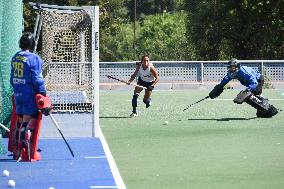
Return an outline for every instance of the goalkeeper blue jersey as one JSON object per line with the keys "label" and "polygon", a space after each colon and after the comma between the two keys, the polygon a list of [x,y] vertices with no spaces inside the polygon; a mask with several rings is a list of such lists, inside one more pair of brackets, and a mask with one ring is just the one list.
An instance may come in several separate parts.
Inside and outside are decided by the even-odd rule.
{"label": "goalkeeper blue jersey", "polygon": [[235,79],[239,80],[242,85],[246,86],[248,90],[255,90],[258,85],[259,80],[261,75],[259,71],[246,66],[240,66],[240,67],[237,72],[233,73],[228,72],[226,76],[223,79],[220,84],[223,88],[230,80]]}
{"label": "goalkeeper blue jersey", "polygon": [[15,96],[33,96],[33,99],[36,93],[46,93],[46,91],[42,74],[42,70],[43,62],[41,58],[37,55],[28,51],[20,51],[13,56],[11,64],[11,67],[10,82],[13,87]]}

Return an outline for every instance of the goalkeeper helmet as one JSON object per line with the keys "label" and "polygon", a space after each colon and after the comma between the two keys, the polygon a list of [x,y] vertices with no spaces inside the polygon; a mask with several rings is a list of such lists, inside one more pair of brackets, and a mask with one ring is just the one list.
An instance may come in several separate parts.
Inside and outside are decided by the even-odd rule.
{"label": "goalkeeper helmet", "polygon": [[234,58],[232,58],[227,64],[227,68],[229,72],[233,72],[238,71],[236,70],[240,68],[240,64],[238,60]]}
{"label": "goalkeeper helmet", "polygon": [[227,64],[227,68],[230,68],[231,66],[235,66],[239,68],[240,66],[240,64],[236,58],[232,58]]}
{"label": "goalkeeper helmet", "polygon": [[28,50],[26,49],[33,50],[34,50],[35,46],[35,40],[33,34],[29,32],[25,32],[27,33],[24,33],[20,39],[19,43],[19,47],[23,50]]}

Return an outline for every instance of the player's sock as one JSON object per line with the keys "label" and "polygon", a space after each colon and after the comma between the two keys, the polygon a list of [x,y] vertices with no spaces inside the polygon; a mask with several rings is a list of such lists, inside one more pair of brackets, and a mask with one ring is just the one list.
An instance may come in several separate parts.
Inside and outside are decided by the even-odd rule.
{"label": "player's sock", "polygon": [[143,101],[146,105],[146,108],[149,108],[151,105],[151,98],[150,98],[146,100],[143,99]]}
{"label": "player's sock", "polygon": [[132,103],[133,111],[131,112],[136,113],[137,113],[137,109],[136,111],[137,105],[137,99],[138,101],[139,94],[134,94],[132,99]]}

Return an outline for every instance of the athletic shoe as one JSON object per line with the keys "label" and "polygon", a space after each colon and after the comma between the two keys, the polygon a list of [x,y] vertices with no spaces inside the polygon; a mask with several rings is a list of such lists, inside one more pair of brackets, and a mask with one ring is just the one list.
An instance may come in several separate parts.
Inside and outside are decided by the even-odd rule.
{"label": "athletic shoe", "polygon": [[133,113],[129,116],[133,118],[138,116],[138,114],[137,113]]}
{"label": "athletic shoe", "polygon": [[151,106],[151,102],[150,100],[147,104],[146,102],[146,108],[149,108]]}

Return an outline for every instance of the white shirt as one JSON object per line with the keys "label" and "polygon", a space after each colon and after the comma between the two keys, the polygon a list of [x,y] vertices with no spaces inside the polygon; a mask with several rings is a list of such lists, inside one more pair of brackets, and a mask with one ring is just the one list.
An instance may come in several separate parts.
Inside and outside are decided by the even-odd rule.
{"label": "white shirt", "polygon": [[154,81],[155,77],[154,76],[150,70],[150,68],[154,65],[151,63],[149,63],[149,65],[145,71],[143,68],[143,64],[141,64],[139,69],[138,76],[140,76],[142,80],[146,82],[150,82]]}

